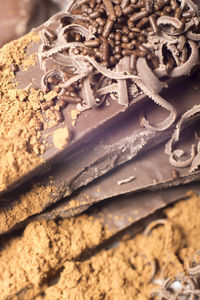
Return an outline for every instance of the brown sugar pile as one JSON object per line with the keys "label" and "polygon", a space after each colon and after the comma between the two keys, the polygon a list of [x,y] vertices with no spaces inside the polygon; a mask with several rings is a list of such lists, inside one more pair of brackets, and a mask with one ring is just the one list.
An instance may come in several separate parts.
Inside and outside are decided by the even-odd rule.
{"label": "brown sugar pile", "polygon": [[131,239],[126,238],[118,245],[112,248],[94,251],[95,246],[99,245],[112,234],[98,221],[85,215],[74,218],[58,221],[49,221],[35,222],[28,225],[23,234],[16,237],[1,238],[0,265],[0,289],[1,299],[105,299],[149,299],[152,292],[160,289],[160,285],[168,278],[180,274],[187,275],[189,263],[200,248],[200,220],[199,216],[200,210],[200,199],[195,195],[191,194],[190,199],[181,201],[172,207],[164,210],[166,218],[150,224],[143,233],[137,235]]}
{"label": "brown sugar pile", "polygon": [[15,72],[20,68],[27,68],[35,63],[33,54],[29,56],[25,55],[26,48],[31,45],[31,41],[35,43],[39,39],[38,35],[31,33],[16,41],[14,41],[4,46],[0,51],[0,134],[0,171],[0,192],[19,177],[23,176],[40,163],[42,160],[39,156],[44,150],[44,145],[42,145],[40,130],[43,124],[43,119],[39,103],[40,92],[30,88],[23,90],[18,89],[15,83]]}

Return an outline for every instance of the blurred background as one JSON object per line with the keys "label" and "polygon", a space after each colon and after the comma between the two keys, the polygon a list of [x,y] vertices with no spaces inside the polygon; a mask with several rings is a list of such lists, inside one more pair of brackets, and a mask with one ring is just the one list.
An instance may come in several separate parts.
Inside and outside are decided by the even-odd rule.
{"label": "blurred background", "polygon": [[0,47],[11,40],[15,39],[29,31],[34,27],[38,26],[46,20],[53,14],[60,10],[65,9],[65,4],[68,0],[0,0]]}

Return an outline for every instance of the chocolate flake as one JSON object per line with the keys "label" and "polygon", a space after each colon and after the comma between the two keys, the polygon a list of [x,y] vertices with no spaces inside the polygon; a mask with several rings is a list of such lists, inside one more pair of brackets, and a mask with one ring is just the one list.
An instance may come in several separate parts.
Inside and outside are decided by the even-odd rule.
{"label": "chocolate flake", "polygon": [[194,107],[183,114],[180,119],[177,123],[176,128],[169,142],[166,144],[165,151],[166,154],[169,155],[169,161],[173,166],[178,167],[186,167],[192,165],[190,172],[194,171],[199,165],[199,154],[200,146],[198,142],[198,144],[197,155],[196,152],[196,145],[194,144],[191,145],[191,153],[190,158],[184,161],[185,160],[177,160],[177,158],[183,157],[184,153],[185,152],[181,149],[173,149],[175,144],[179,141],[181,128],[184,122],[185,122],[192,118],[196,115],[200,113],[200,105],[195,105]]}
{"label": "chocolate flake", "polygon": [[[164,84],[157,78],[168,77],[177,77],[189,74],[194,66],[199,63],[199,33],[190,31],[194,26],[198,27],[200,22],[198,8],[191,0],[178,2],[174,1],[135,1],[130,3],[126,0],[120,1],[103,0],[103,4],[93,0],[91,8],[86,1],[72,1],[67,11],[58,14],[50,19],[45,25],[45,29],[40,32],[42,44],[38,53],[41,69],[46,71],[48,59],[52,59],[58,64],[60,68],[65,67],[69,68],[73,75],[66,80],[62,80],[60,96],[64,95],[67,89],[73,84],[77,84],[77,93],[81,95],[82,102],[78,106],[90,108],[101,104],[106,99],[106,94],[102,95],[103,91],[118,101],[122,105],[127,105],[134,95],[130,91],[130,85],[135,85],[156,103],[169,111],[171,115],[159,124],[153,126],[143,117],[143,125],[152,130],[165,130],[175,122],[176,112],[172,106],[159,96]],[[107,88],[99,92],[98,83],[91,82],[94,74],[110,79],[111,88]],[[191,13],[193,19],[183,16],[187,13]],[[56,32],[52,32],[51,25],[53,24]],[[117,79],[117,89],[113,90],[115,83]],[[80,15],[74,13],[77,7]],[[41,86],[45,87],[44,81],[45,75]],[[126,68],[123,60],[127,62]],[[186,46],[191,47],[191,52]]]}

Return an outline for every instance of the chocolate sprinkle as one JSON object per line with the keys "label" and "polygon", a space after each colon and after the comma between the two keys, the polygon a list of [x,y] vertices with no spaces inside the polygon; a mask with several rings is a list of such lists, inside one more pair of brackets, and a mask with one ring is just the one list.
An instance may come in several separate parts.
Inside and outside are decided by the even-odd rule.
{"label": "chocolate sprinkle", "polygon": [[[143,118],[143,125],[152,130],[165,130],[175,122],[176,113],[174,108],[158,95],[164,85],[158,78],[178,77],[189,74],[195,65],[199,64],[199,35],[198,30],[200,23],[198,7],[189,0],[184,2],[164,0],[146,1],[117,1],[105,0],[101,1],[94,0],[91,6],[89,2],[73,1],[68,10],[53,17],[46,24],[46,28],[41,34],[42,44],[38,52],[41,69],[46,73],[48,59],[52,58],[61,69],[65,66],[71,74],[70,78],[64,79],[61,75],[62,83],[60,87],[59,98],[64,95],[71,85],[76,84],[76,92],[81,101],[81,107],[89,108],[98,106],[95,99],[99,99],[98,105],[102,105],[108,93],[113,96],[113,89],[108,87],[105,94],[99,98],[98,93],[99,88],[98,83],[93,80],[94,74],[99,74],[99,79],[109,78],[111,87],[115,79],[119,81],[123,91],[119,91],[119,83],[115,93],[115,99],[122,105],[126,105],[134,96],[129,94],[130,86],[136,84],[140,90],[156,103],[169,111],[169,117],[158,125],[152,125]],[[128,67],[124,69],[122,61],[128,56]],[[47,86],[46,79],[45,74],[43,80],[42,87]],[[141,62],[145,62],[144,67],[145,73],[140,66]],[[120,95],[128,95],[124,101]],[[188,15],[194,16],[191,20]],[[146,72],[149,74],[147,79]]]}

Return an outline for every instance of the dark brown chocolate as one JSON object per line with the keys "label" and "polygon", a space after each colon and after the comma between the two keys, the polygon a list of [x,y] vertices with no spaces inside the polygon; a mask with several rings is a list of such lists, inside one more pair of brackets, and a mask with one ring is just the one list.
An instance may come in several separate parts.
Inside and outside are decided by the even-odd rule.
{"label": "dark brown chocolate", "polygon": [[[72,200],[76,205],[76,209],[83,209],[89,205],[92,205],[103,200],[111,201],[112,197],[125,198],[130,196],[122,196],[127,194],[134,195],[129,197],[134,197],[135,193],[142,192],[145,190],[150,191],[155,190],[159,192],[160,189],[165,189],[168,187],[177,186],[191,182],[200,180],[200,172],[189,173],[189,167],[185,168],[174,168],[169,162],[168,156],[164,154],[164,144],[156,147],[150,151],[138,156],[137,159],[130,161],[92,182],[70,197],[62,200],[55,205],[54,208],[47,210],[47,215],[51,216],[52,218],[63,217],[73,214],[72,203],[68,200]],[[190,150],[192,139],[186,137],[191,137],[193,132],[193,128],[192,131],[188,131],[186,135],[184,131],[185,141],[180,144],[186,151]],[[199,122],[196,127],[199,128]]]}
{"label": "dark brown chocolate", "polygon": [[[139,55],[136,65],[139,79],[134,77],[129,71],[124,69],[125,65],[124,61],[119,63],[116,67],[118,71],[103,69],[102,73],[111,74],[119,81],[117,86],[118,102],[109,97],[109,102],[105,102],[99,107],[84,111],[79,116],[75,126],[73,126],[69,117],[71,110],[76,107],[74,104],[70,103],[64,108],[59,116],[59,120],[65,119],[55,129],[43,132],[51,135],[47,138],[48,146],[43,156],[45,162],[32,171],[26,176],[13,183],[7,190],[13,188],[37,174],[43,172],[51,165],[71,152],[77,151],[78,147],[82,147],[93,138],[109,128],[109,126],[114,126],[129,113],[133,112],[133,118],[137,117],[135,111],[136,105],[147,101],[148,98],[143,95],[135,96],[131,100],[127,95],[127,87],[122,89],[127,83],[123,81],[129,77],[134,78],[137,86],[156,103],[164,107],[168,113],[168,118],[164,113],[164,118],[165,122],[162,122],[162,127],[156,125],[154,126],[142,118],[143,125],[150,129],[154,127],[160,130],[169,127],[175,119],[176,115],[175,108],[161,99],[158,95],[163,88],[163,84],[158,78],[166,75],[170,77],[179,77],[183,74],[188,74],[197,62],[199,54],[196,42],[188,40],[191,49],[188,53],[187,61],[179,64],[177,59],[178,66],[175,66],[173,70],[160,62],[160,66],[162,65],[167,73],[163,76],[162,70],[155,67],[155,74],[153,74],[144,58]],[[83,22],[84,18],[77,20],[76,18],[66,14],[61,13],[46,23],[37,30],[41,32],[42,42],[33,45],[30,51],[35,53],[39,53],[39,60],[34,67],[25,72],[18,72],[17,76],[17,80],[22,88],[31,84],[36,88],[41,88],[42,76],[48,74],[43,70],[49,71],[53,70],[58,73],[62,71],[66,74],[69,70],[65,65],[64,61],[61,63],[64,54],[62,52],[71,43],[68,40],[68,26],[82,27],[83,36],[87,28],[78,23]],[[65,148],[59,150],[52,144],[52,132],[61,127],[66,127],[70,130],[72,138]],[[157,37],[158,41],[150,38],[148,41],[150,49],[155,42],[161,44],[159,35]],[[86,67],[85,59],[94,66],[97,62],[91,62],[91,57],[86,55],[84,59],[81,55],[82,61]],[[156,20],[160,27],[167,22],[165,18],[160,17]],[[61,86],[61,93],[65,88],[67,83],[68,85],[70,80],[64,82]],[[84,75],[84,70],[79,71],[77,76],[85,76],[89,79],[88,75]],[[54,32],[53,36],[57,36],[57,39],[46,37],[50,33]],[[172,25],[176,27],[179,22],[173,18]],[[194,10],[196,15],[197,8],[189,5],[189,10]],[[86,82],[88,85],[88,93],[92,92],[90,84]],[[60,55],[55,60],[52,53]],[[71,57],[64,56],[65,59],[72,59],[71,55],[67,55]],[[75,25],[73,22],[73,17],[77,21]],[[136,27],[137,31],[141,29],[139,25]],[[140,106],[141,113],[144,110]],[[96,99],[95,101],[99,100],[101,104],[101,99]],[[172,52],[173,47],[169,47]],[[128,104],[127,100],[130,100],[129,106]],[[171,38],[175,41],[176,37]],[[150,75],[151,80],[147,79]],[[72,23],[68,24],[70,19]],[[170,35],[172,29],[170,27]],[[185,28],[187,32],[190,30]],[[169,34],[163,30],[165,34]],[[45,46],[49,43],[49,47]],[[90,72],[90,68],[86,71]],[[146,112],[146,104],[144,109]],[[111,88],[110,83],[109,91]],[[162,117],[159,121],[163,120]],[[139,50],[144,52],[145,50]]]}
{"label": "dark brown chocolate", "polygon": [[[91,207],[86,213],[93,216],[95,218],[100,219],[102,223],[110,229],[114,235],[122,231],[135,224],[133,232],[134,234],[145,227],[136,225],[139,224],[143,224],[144,219],[148,217],[147,222],[153,218],[155,218],[154,214],[171,204],[188,198],[188,191],[194,191],[198,195],[200,195],[200,187],[199,183],[190,183],[190,184],[173,187],[157,191],[145,191],[131,195],[131,194],[112,198],[107,201],[103,201]],[[78,207],[69,209],[65,209],[65,204],[60,210],[53,207],[48,209],[47,211],[29,218],[23,222],[14,226],[11,231],[24,227],[30,222],[37,220],[48,220],[60,218],[66,218],[78,215],[87,210],[90,205],[81,205]]]}
{"label": "dark brown chocolate", "polygon": [[[93,203],[115,195],[126,193],[136,190],[166,183],[167,184],[175,183],[180,184],[184,180],[194,180],[196,175],[189,177],[187,176],[188,168],[180,172],[183,177],[175,180],[173,172],[174,168],[169,164],[168,156],[164,154],[164,146],[159,150],[151,151],[150,148],[170,137],[173,129],[166,131],[166,136],[162,134],[155,139],[154,131],[149,136],[149,130],[140,127],[137,120],[132,121],[131,115],[124,122],[118,123],[118,127],[112,128],[103,135],[96,139],[81,151],[73,156],[69,157],[54,165],[47,175],[40,176],[37,180],[32,182],[32,184],[24,186],[14,192],[1,197],[1,207],[11,213],[18,205],[23,194],[34,192],[34,183],[39,184],[44,187],[52,186],[56,188],[47,200],[44,196],[39,212],[40,212],[65,196],[69,195],[74,191],[82,186],[86,185],[96,178],[104,174],[115,167],[135,157],[143,151],[146,151],[146,156],[131,161],[129,166],[136,164],[140,169],[139,162],[144,158],[143,170],[147,180],[144,182],[141,176],[131,182],[119,185],[116,182],[125,179],[134,174],[127,175],[126,169],[126,165],[119,169],[116,169],[109,175],[102,177],[102,187],[97,181],[85,188],[86,193],[92,197],[82,197],[81,193],[84,194],[84,190],[77,195],[66,200],[61,205],[61,212],[58,205],[58,215],[61,214],[64,206],[64,211],[71,210],[72,206],[69,204],[69,200],[76,197],[78,207],[84,204],[86,208]],[[198,85],[194,75],[192,80],[184,85],[184,89],[177,87],[176,92],[177,98],[176,98],[174,89],[173,95],[168,94],[167,99],[176,103],[178,109],[183,112],[195,104],[199,104],[199,95],[200,91],[195,88]],[[162,165],[152,156],[156,151],[160,151],[159,153],[167,167],[166,171],[162,178],[155,174],[160,174]],[[146,175],[146,161],[155,160],[156,172],[153,172],[150,167]],[[159,117],[159,111],[154,110],[154,118]],[[182,98],[182,106],[175,100]],[[153,179],[158,179],[157,183],[153,182]],[[97,188],[100,188],[101,193],[97,192]],[[121,170],[123,176],[119,176]],[[32,214],[30,210],[28,217]],[[107,177],[110,184],[107,184]]]}

